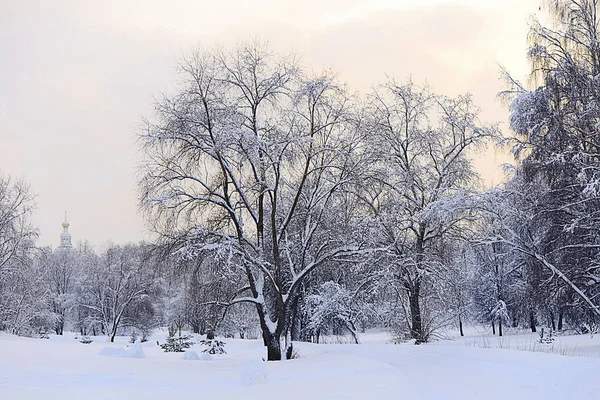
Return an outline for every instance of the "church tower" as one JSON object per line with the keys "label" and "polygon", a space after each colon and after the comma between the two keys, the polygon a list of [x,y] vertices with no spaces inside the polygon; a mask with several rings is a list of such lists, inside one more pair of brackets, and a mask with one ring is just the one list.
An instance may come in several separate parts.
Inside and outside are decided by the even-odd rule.
{"label": "church tower", "polygon": [[68,229],[70,225],[68,221],[67,220],[67,214],[65,210],[65,219],[63,223],[62,222],[63,232],[61,233],[60,240],[60,244],[59,248],[66,249],[72,248],[71,239],[71,235],[68,230]]}

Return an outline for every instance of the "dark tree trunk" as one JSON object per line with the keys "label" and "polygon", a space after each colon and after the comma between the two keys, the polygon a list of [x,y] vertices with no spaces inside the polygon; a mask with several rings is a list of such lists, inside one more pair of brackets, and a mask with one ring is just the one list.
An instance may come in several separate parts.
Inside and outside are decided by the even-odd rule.
{"label": "dark tree trunk", "polygon": [[495,324],[493,320],[492,323],[491,321],[493,335],[497,334],[496,333]]}
{"label": "dark tree trunk", "polygon": [[558,324],[558,331],[562,331],[563,327],[563,310],[562,307],[559,311]]}
{"label": "dark tree trunk", "polygon": [[411,318],[411,337],[415,339],[418,344],[425,341],[423,333],[422,323],[419,300],[420,290],[420,283],[415,283],[410,289],[409,294],[409,298]]}
{"label": "dark tree trunk", "polygon": [[262,332],[263,342],[267,350],[267,361],[280,361],[282,357],[280,339],[283,328],[281,324],[283,321],[283,316],[280,315],[280,319],[274,333],[270,331],[267,321],[269,317],[261,304],[257,304],[256,307],[259,317]]}
{"label": "dark tree trunk", "polygon": [[499,320],[498,325],[498,329],[499,337],[502,337],[503,335],[502,322],[503,321]]}
{"label": "dark tree trunk", "polygon": [[351,321],[347,321],[346,324],[347,327],[353,337],[355,344],[360,344],[360,341],[358,336],[357,331],[355,324]]}
{"label": "dark tree trunk", "polygon": [[63,335],[64,327],[64,317],[63,315],[59,315],[55,325],[55,333],[58,335]]}
{"label": "dark tree trunk", "polygon": [[464,336],[463,328],[463,324],[460,315],[459,317],[459,325],[460,335],[463,336]]}
{"label": "dark tree trunk", "polygon": [[192,319],[191,323],[190,321],[191,328],[192,326],[193,333],[198,334],[200,334],[200,324],[198,320],[196,319]]}
{"label": "dark tree trunk", "polygon": [[553,331],[556,331],[555,316],[553,312],[551,310],[550,312],[550,318],[551,326]]}
{"label": "dark tree trunk", "polygon": [[293,345],[294,344],[290,343],[286,350],[286,360],[288,360],[292,359],[293,353]]}
{"label": "dark tree trunk", "polygon": [[279,338],[273,334],[269,334],[267,340],[266,339],[267,345],[267,361],[281,361],[281,347]]}
{"label": "dark tree trunk", "polygon": [[535,315],[534,314],[531,310],[530,312],[530,327],[532,332],[537,332],[536,327]]}
{"label": "dark tree trunk", "polygon": [[291,325],[290,330],[291,340],[296,341],[299,339],[300,335],[299,331],[300,315],[298,304],[300,296],[296,296],[293,303],[292,308]]}

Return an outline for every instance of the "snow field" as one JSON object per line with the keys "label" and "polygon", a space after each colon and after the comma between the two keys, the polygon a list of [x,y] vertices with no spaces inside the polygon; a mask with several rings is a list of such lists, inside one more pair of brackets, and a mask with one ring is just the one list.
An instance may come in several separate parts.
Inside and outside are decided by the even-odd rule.
{"label": "snow field", "polygon": [[[227,340],[227,354],[213,356],[211,362],[184,360],[185,353],[164,353],[156,344],[157,337],[141,345],[145,358],[106,357],[98,355],[108,347],[135,352],[136,345],[127,350],[127,337],[119,337],[116,344],[108,344],[105,337],[95,337],[93,343],[84,345],[73,339],[72,334],[62,337],[53,336],[48,340],[21,338],[0,334],[0,391],[2,399],[162,399],[166,398],[257,399],[467,399],[600,399],[600,357],[575,357],[501,349],[470,347],[460,340],[439,342],[433,345],[393,345],[381,343],[384,335],[366,335],[363,345],[294,343],[300,354],[299,360],[263,363],[264,349],[260,340]],[[200,354],[202,349],[195,345],[190,350]],[[582,341],[590,336],[579,336]]]}

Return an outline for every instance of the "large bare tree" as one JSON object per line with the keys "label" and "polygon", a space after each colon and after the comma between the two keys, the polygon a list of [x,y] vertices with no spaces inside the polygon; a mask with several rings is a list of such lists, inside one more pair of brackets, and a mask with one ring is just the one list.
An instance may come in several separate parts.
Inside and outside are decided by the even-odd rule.
{"label": "large bare tree", "polygon": [[155,227],[163,239],[174,242],[191,252],[215,251],[240,269],[245,280],[227,305],[243,302],[254,304],[259,317],[268,360],[280,360],[282,356],[281,340],[288,331],[296,296],[302,283],[310,273],[327,262],[359,254],[358,246],[324,231],[325,221],[333,215],[337,202],[337,197],[359,165],[357,148],[360,144],[352,117],[350,95],[329,74],[309,78],[291,58],[283,58],[273,54],[261,44],[251,43],[231,51],[197,52],[180,64],[182,83],[178,92],[159,101],[156,108],[156,114],[140,137],[146,156],[141,185],[143,204],[150,213]]}
{"label": "large bare tree", "polygon": [[427,88],[410,83],[402,84],[390,81],[375,89],[369,98],[365,121],[367,126],[372,167],[365,178],[361,196],[373,216],[379,231],[373,238],[378,246],[388,248],[390,270],[406,294],[410,334],[417,342],[428,341],[428,335],[423,323],[422,300],[425,286],[433,283],[441,262],[444,241],[465,237],[467,227],[474,217],[469,208],[470,199],[477,187],[479,179],[471,161],[475,149],[499,134],[497,128],[480,123],[477,109],[468,95],[451,98],[434,94]]}

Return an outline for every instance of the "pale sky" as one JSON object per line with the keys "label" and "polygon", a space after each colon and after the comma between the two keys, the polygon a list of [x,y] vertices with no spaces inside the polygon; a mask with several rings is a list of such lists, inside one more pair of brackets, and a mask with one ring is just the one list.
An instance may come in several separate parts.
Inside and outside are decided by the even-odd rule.
{"label": "pale sky", "polygon": [[[316,71],[332,67],[349,86],[364,92],[387,77],[429,84],[437,92],[449,95],[472,92],[485,121],[506,123],[507,109],[495,96],[505,85],[499,78],[499,63],[520,79],[526,78],[528,66],[525,54],[529,17],[537,12],[542,0],[304,0],[300,1],[264,0],[173,0],[169,1],[95,0],[0,0],[0,172],[27,179],[36,195],[37,211],[34,221],[40,228],[39,244],[58,246],[64,210],[68,211],[74,243],[85,238],[97,247],[108,241],[122,243],[147,238],[136,195],[136,169],[138,161],[136,138],[143,117],[150,115],[154,97],[173,89],[176,60],[195,46],[232,45],[254,37],[269,42],[274,49],[283,53],[295,52],[302,57],[303,64]],[[476,163],[487,182],[498,183],[501,179],[496,166],[506,159],[502,154],[488,153]]]}

